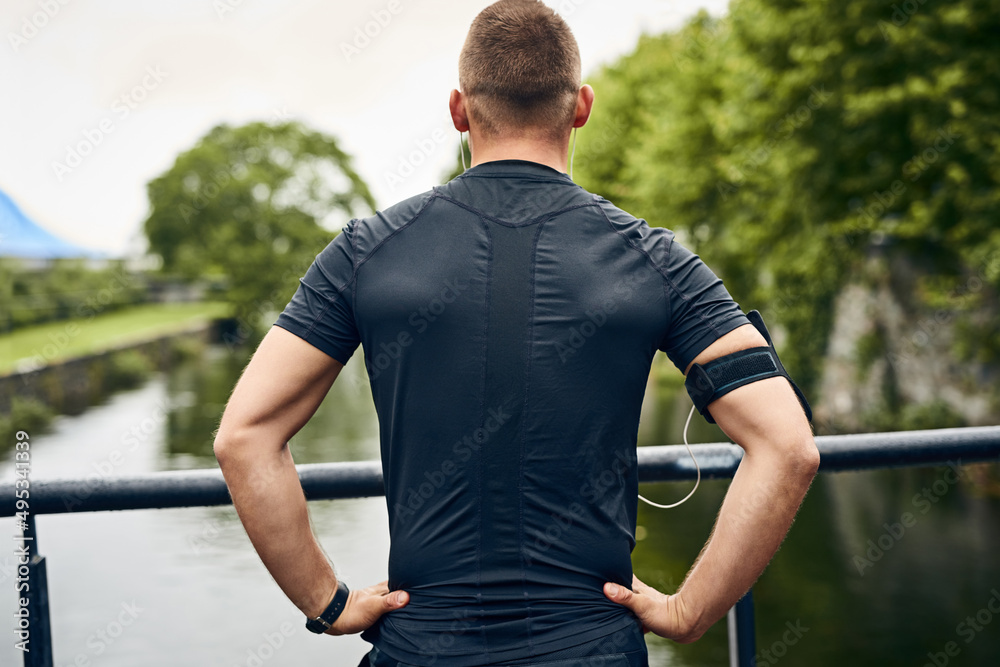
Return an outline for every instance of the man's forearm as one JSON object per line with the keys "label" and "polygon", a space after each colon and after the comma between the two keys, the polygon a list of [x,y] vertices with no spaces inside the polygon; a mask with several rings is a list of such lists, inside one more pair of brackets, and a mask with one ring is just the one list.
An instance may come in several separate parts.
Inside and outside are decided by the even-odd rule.
{"label": "man's forearm", "polygon": [[304,614],[315,617],[321,613],[333,598],[336,585],[336,578],[332,567],[312,533],[305,499],[289,448],[260,448],[230,447],[217,442],[216,453],[239,516],[253,545],[265,566],[282,590]]}
{"label": "man's forearm", "polygon": [[726,495],[711,537],[677,593],[684,616],[690,626],[690,635],[679,639],[683,641],[694,641],[724,615],[754,583],[776,552],[787,532],[815,474],[818,461],[812,442],[783,451],[766,451],[745,455]]}

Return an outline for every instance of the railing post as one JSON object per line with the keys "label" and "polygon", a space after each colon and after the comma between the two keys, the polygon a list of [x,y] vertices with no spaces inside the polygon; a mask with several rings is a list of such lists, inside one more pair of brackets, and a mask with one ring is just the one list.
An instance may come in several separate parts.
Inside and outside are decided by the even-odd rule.
{"label": "railing post", "polygon": [[755,667],[756,644],[755,639],[754,607],[751,590],[746,593],[728,613],[727,620],[728,627],[730,667]]}
{"label": "railing post", "polygon": [[28,514],[22,535],[24,545],[27,547],[29,561],[27,578],[28,590],[23,593],[28,599],[28,650],[23,653],[23,667],[53,667],[53,660],[45,558],[38,553],[37,538],[34,514]]}

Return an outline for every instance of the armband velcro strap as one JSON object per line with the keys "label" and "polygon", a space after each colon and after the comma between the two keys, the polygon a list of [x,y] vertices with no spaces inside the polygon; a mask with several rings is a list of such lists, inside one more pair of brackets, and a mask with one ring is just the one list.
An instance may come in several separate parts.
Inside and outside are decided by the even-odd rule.
{"label": "armband velcro strap", "polygon": [[710,403],[738,388],[748,384],[772,377],[780,377],[784,375],[779,369],[771,349],[767,347],[759,347],[744,350],[716,359],[704,365],[694,364],[685,381],[686,387],[697,409],[710,423],[715,423],[707,408]]}
{"label": "armband velcro strap", "polygon": [[731,391],[748,384],[772,377],[786,377],[796,394],[808,420],[812,420],[811,407],[803,394],[787,374],[774,348],[769,334],[758,311],[751,311],[747,316],[749,320],[767,341],[768,346],[745,349],[713,360],[703,365],[693,364],[685,381],[686,388],[696,407],[709,423],[715,423],[708,409],[708,405]]}

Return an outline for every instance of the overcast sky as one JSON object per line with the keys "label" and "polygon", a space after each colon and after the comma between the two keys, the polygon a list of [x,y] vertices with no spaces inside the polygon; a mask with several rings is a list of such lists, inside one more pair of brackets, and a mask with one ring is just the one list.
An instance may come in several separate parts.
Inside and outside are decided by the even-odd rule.
{"label": "overcast sky", "polygon": [[[1,13],[0,80],[5,99],[0,104],[0,186],[39,224],[72,242],[118,254],[142,248],[140,228],[147,211],[146,183],[169,168],[177,156],[219,122],[239,124],[255,120],[295,119],[337,137],[372,190],[380,209],[435,185],[457,157],[458,137],[447,114],[447,94],[457,86],[457,58],[470,22],[490,0],[21,0],[3,0]],[[585,74],[631,50],[640,35],[676,27],[702,7],[717,15],[725,10],[725,0],[547,0],[567,18],[580,43]],[[434,147],[424,164],[401,183],[387,177],[418,144]],[[365,29],[374,35],[366,45],[357,35]],[[84,151],[95,143],[88,155],[69,156],[70,149]]]}

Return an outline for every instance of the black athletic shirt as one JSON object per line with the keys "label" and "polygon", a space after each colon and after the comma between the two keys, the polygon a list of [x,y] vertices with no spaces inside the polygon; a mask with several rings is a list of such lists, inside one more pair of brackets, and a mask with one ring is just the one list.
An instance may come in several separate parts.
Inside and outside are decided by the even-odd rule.
{"label": "black athletic shirt", "polygon": [[637,504],[636,440],[641,406],[652,359],[662,349],[682,371],[707,345],[748,321],[715,274],[666,229],[654,228],[574,184],[567,175],[537,163],[512,160],[480,164],[448,183],[363,220],[353,220],[317,258],[276,323],[344,364],[361,343],[378,416],[391,539],[389,589],[409,591],[410,605],[387,615],[362,636],[395,660],[412,665],[462,667],[512,661],[578,645],[637,623],[629,610],[607,600],[601,591],[606,580],[630,586]]}

